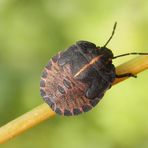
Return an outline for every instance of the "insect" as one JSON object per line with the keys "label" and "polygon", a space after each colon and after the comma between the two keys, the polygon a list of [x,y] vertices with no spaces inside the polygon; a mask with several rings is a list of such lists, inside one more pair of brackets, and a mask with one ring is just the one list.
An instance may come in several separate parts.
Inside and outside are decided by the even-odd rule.
{"label": "insect", "polygon": [[118,76],[115,71],[115,67],[112,63],[112,60],[116,58],[133,54],[148,55],[148,53],[128,53],[116,56],[114,56],[111,50],[106,47],[112,38],[114,34],[116,27],[117,23],[115,23],[113,29],[112,33],[110,37],[107,41],[104,46],[100,47],[97,46],[93,43],[86,41],[79,41],[75,44],[71,46],[64,51],[59,53],[52,58],[44,68],[42,74],[40,82],[40,91],[41,95],[46,103],[50,106],[53,111],[60,115],[68,116],[77,115],[81,114],[82,112],[86,112],[90,110],[97,105],[108,89],[111,88],[112,84],[116,78],[129,77],[137,77],[131,73],[124,73]]}

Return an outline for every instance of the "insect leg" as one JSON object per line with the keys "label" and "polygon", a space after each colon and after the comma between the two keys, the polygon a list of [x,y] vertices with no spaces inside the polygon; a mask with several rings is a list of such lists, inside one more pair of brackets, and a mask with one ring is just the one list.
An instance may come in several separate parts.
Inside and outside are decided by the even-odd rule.
{"label": "insect leg", "polygon": [[132,77],[136,78],[137,76],[131,73],[123,73],[125,74],[121,74],[117,75],[116,73],[116,78],[121,78],[128,77]]}

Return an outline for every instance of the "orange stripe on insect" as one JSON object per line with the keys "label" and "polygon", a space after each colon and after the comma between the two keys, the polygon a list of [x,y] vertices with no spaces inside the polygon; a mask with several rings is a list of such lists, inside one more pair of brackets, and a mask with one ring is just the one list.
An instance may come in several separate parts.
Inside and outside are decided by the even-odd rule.
{"label": "orange stripe on insect", "polygon": [[78,71],[74,76],[75,77],[77,77],[80,73],[81,75],[81,71],[82,72],[88,68],[95,63],[100,59],[102,55],[98,56],[94,58],[87,64]]}

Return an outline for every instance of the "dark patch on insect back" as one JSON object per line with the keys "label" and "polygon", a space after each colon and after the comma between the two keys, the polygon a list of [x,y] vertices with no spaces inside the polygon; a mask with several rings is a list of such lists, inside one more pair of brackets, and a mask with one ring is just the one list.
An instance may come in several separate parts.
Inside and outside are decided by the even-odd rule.
{"label": "dark patch on insect back", "polygon": [[44,69],[43,73],[42,71],[42,76],[43,78],[47,78],[48,74],[46,70]]}
{"label": "dark patch on insect back", "polygon": [[70,111],[65,109],[64,111],[64,115],[67,116],[71,116],[72,114]]}
{"label": "dark patch on insect back", "polygon": [[52,101],[48,100],[47,103],[51,108],[54,112],[55,108],[54,110],[55,107],[55,103],[51,102]]}
{"label": "dark patch on insect back", "polygon": [[85,112],[89,111],[92,107],[88,105],[84,105],[83,107],[82,105],[82,110]]}
{"label": "dark patch on insect back", "polygon": [[69,81],[65,79],[63,81],[64,86],[68,88],[69,90],[71,87],[71,85]]}
{"label": "dark patch on insect back", "polygon": [[65,90],[63,88],[63,86],[62,88],[59,84],[58,87],[57,87],[59,92],[62,94],[65,94]]}
{"label": "dark patch on insect back", "polygon": [[52,64],[52,62],[50,60],[46,66],[47,69],[50,70],[51,70]]}
{"label": "dark patch on insect back", "polygon": [[58,53],[57,56],[56,54],[53,58],[52,56],[52,60],[55,64],[56,63],[59,57]]}
{"label": "dark patch on insect back", "polygon": [[97,105],[100,100],[98,97],[97,99],[95,99],[91,101],[90,100],[90,104],[94,107]]}
{"label": "dark patch on insect back", "polygon": [[40,87],[45,87],[45,81],[41,79],[40,83]]}
{"label": "dark patch on insect back", "polygon": [[51,101],[52,99],[47,96],[45,96],[44,99],[47,104],[54,110],[55,104],[55,103]]}
{"label": "dark patch on insect back", "polygon": [[56,108],[55,111],[57,114],[62,115],[63,114],[60,108]]}
{"label": "dark patch on insect back", "polygon": [[75,115],[79,115],[81,112],[78,108],[74,108],[73,111],[74,116]]}
{"label": "dark patch on insect back", "polygon": [[43,98],[46,94],[46,92],[42,89],[40,89],[40,93]]}

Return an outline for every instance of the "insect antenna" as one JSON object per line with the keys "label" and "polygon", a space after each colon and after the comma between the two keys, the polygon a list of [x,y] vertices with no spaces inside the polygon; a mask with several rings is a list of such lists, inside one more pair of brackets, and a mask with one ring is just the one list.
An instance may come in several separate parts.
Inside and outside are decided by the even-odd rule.
{"label": "insect antenna", "polygon": [[113,36],[115,32],[117,24],[117,23],[116,21],[113,27],[112,33],[110,37],[107,41],[103,47],[106,47],[108,43],[109,43]]}
{"label": "insect antenna", "polygon": [[148,55],[148,53],[143,53],[131,52],[132,53],[127,53],[115,56],[115,57],[112,58],[114,59],[120,57],[131,55]]}

